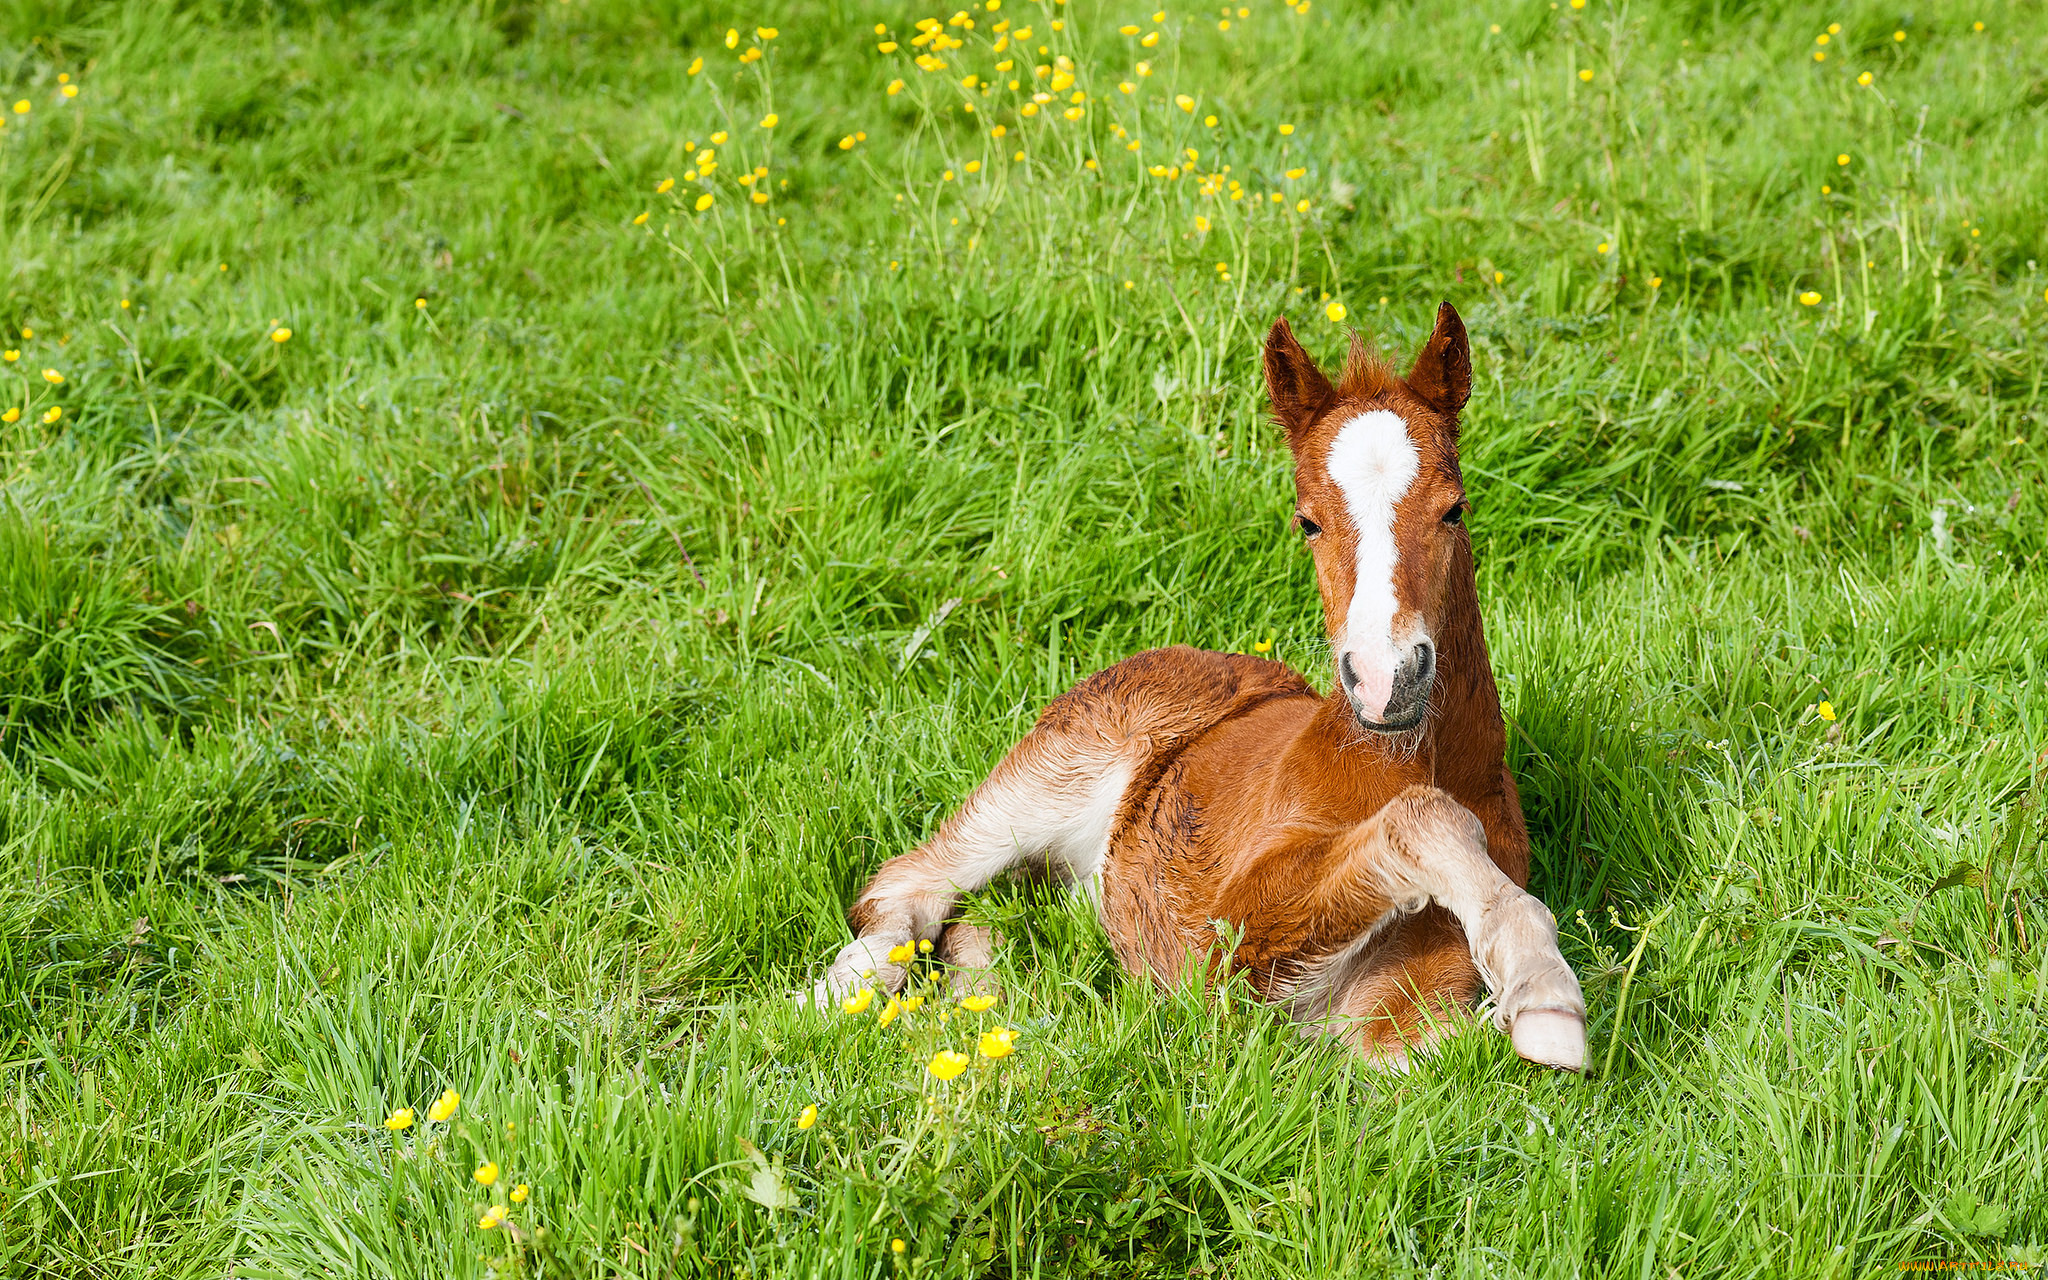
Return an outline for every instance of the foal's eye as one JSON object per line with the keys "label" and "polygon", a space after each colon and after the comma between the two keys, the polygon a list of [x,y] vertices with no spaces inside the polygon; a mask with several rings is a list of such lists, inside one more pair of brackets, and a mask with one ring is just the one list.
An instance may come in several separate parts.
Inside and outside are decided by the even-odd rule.
{"label": "foal's eye", "polygon": [[1443,523],[1455,526],[1461,524],[1463,516],[1466,510],[1466,504],[1462,501],[1449,508],[1441,518]]}
{"label": "foal's eye", "polygon": [[1306,536],[1312,538],[1318,535],[1321,531],[1320,526],[1303,514],[1297,513],[1295,520],[1302,533]]}

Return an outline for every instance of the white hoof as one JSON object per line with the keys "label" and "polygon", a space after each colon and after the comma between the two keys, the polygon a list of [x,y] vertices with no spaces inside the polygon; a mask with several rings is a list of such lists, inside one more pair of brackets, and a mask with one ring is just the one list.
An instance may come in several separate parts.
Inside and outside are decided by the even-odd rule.
{"label": "white hoof", "polygon": [[904,966],[889,962],[887,952],[904,939],[857,938],[840,951],[811,991],[798,993],[797,1003],[826,1012],[842,1001],[855,997],[862,988],[869,988],[882,996],[895,993],[903,987],[907,974]]}
{"label": "white hoof", "polygon": [[1514,1018],[1510,1030],[1511,1045],[1521,1058],[1537,1064],[1575,1072],[1584,1071],[1587,1039],[1583,1013],[1568,1008],[1538,1007],[1522,1009]]}

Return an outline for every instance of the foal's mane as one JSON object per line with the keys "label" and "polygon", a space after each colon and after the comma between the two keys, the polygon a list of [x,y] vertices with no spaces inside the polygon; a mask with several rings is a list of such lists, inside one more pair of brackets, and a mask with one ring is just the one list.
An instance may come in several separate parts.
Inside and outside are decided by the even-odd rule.
{"label": "foal's mane", "polygon": [[1381,396],[1400,383],[1400,378],[1363,336],[1353,332],[1343,371],[1336,389],[1339,398],[1344,400],[1369,399]]}

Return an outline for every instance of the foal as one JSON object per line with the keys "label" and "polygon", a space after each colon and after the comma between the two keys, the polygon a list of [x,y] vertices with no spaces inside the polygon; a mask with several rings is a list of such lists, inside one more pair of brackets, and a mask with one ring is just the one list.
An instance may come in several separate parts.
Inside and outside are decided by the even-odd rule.
{"label": "foal", "polygon": [[819,1003],[870,981],[893,992],[907,975],[887,954],[903,942],[937,939],[937,957],[967,970],[988,965],[990,933],[951,919],[961,895],[1026,865],[1094,888],[1101,920],[1126,970],[1167,984],[1220,958],[1302,1022],[1399,1066],[1487,986],[1496,998],[1494,1018],[1523,1058],[1563,1069],[1583,1067],[1585,1008],[1578,980],[1559,952],[1554,918],[1525,887],[1530,853],[1516,786],[1504,762],[1504,725],[1482,631],[1457,450],[1459,415],[1470,393],[1470,350],[1460,317],[1448,303],[1405,379],[1355,345],[1334,388],[1280,319],[1268,333],[1263,360],[1272,409],[1295,458],[1296,523],[1313,551],[1337,686],[1325,697],[1279,662],[1181,647],[1143,652],[1093,676],[1050,704],[1031,731],[923,846],[885,862],[848,913],[858,937],[838,954],[812,996]]}

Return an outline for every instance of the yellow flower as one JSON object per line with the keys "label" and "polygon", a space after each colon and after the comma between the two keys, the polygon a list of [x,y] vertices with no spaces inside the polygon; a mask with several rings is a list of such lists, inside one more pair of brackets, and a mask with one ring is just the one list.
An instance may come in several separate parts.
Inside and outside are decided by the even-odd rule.
{"label": "yellow flower", "polygon": [[1034,116],[1038,113],[1039,104],[1035,103],[1026,103],[1020,109],[1020,114],[1026,118]]}
{"label": "yellow flower", "polygon": [[1121,93],[1128,95],[1133,94],[1136,88],[1135,84],[1129,81],[1123,81],[1118,84],[1118,88]]}
{"label": "yellow flower", "polygon": [[1195,228],[1198,233],[1207,233],[1210,229],[1210,222],[1205,216],[1197,216],[1195,219]]}
{"label": "yellow flower", "polygon": [[408,1107],[403,1107],[393,1111],[382,1124],[387,1130],[395,1132],[404,1130],[412,1126],[415,1119],[414,1110]]}
{"label": "yellow flower", "polygon": [[1648,281],[1649,288],[1656,289],[1661,287],[1661,277],[1652,275]]}
{"label": "yellow flower", "polygon": [[729,49],[736,48],[739,41],[739,32],[735,29],[729,29],[724,38],[725,47]]}
{"label": "yellow flower", "polygon": [[925,1001],[925,996],[917,995],[904,998],[902,1002],[903,1013],[911,1013],[917,1011]]}
{"label": "yellow flower", "polygon": [[1816,711],[1820,718],[1825,721],[1832,722],[1836,720],[1836,711],[1830,701],[1823,701],[1817,704]]}
{"label": "yellow flower", "polygon": [[639,226],[645,224],[649,219],[650,213],[644,210],[632,220],[633,225]]}
{"label": "yellow flower", "polygon": [[1120,34],[1127,37],[1139,35],[1140,29],[1136,24],[1126,24],[1118,29]]}
{"label": "yellow flower", "polygon": [[1297,167],[1286,171],[1285,177],[1290,180],[1296,180],[1304,176],[1306,172],[1305,167]]}
{"label": "yellow flower", "polygon": [[[1006,136],[1007,130],[1006,126],[998,124],[990,129],[991,137],[999,139]],[[920,946],[922,950],[930,951],[930,943],[928,939],[922,941]]]}
{"label": "yellow flower", "polygon": [[1604,255],[1610,252],[1612,246],[1607,242],[1601,242],[1595,247],[1598,254]]}
{"label": "yellow flower", "polygon": [[698,196],[694,203],[694,209],[700,213],[711,208],[714,202],[714,194],[706,192]]}
{"label": "yellow flower", "polygon": [[1014,153],[1012,158],[1014,162],[1023,162],[1026,158],[1026,154],[1023,150],[1019,150]]}
{"label": "yellow flower", "polygon": [[62,385],[66,379],[62,373],[54,369],[45,368],[41,373],[45,381],[53,385]]}
{"label": "yellow flower", "polygon": [[1500,284],[1504,282],[1504,273],[1497,270],[1493,274],[1493,279],[1496,284]]}
{"label": "yellow flower", "polygon": [[901,1254],[905,1252],[907,1248],[907,1244],[902,1238],[892,1238],[890,1245],[891,1251],[897,1254]]}
{"label": "yellow flower", "polygon": [[1214,128],[1218,125],[1219,119],[1215,114],[1209,114],[1204,119],[1204,123],[1205,127]]}
{"label": "yellow flower", "polygon": [[429,1107],[429,1120],[436,1122],[445,1122],[456,1113],[460,1102],[460,1094],[452,1089],[448,1089]]}
{"label": "yellow flower", "polygon": [[760,120],[759,126],[764,129],[773,129],[779,123],[779,116],[775,113],[769,113]]}
{"label": "yellow flower", "polygon": [[1865,71],[1858,76],[1857,83],[1862,86],[1868,86],[1872,84],[1874,79],[1873,75],[1870,71]]}
{"label": "yellow flower", "polygon": [[1823,33],[1815,37],[1815,43],[1823,47],[1829,43],[1830,37],[1828,33]]}
{"label": "yellow flower", "polygon": [[1578,73],[1578,78],[1583,82],[1591,82],[1594,78],[1594,72],[1590,69],[1581,69]]}
{"label": "yellow flower", "polygon": [[1824,50],[1815,50],[1812,55],[1814,62],[1822,62],[1826,61],[1827,55]]}
{"label": "yellow flower", "polygon": [[1816,291],[1804,291],[1797,297],[1801,305],[1810,306],[1818,304],[1821,300],[1821,295]]}
{"label": "yellow flower", "polygon": [[1149,48],[1157,46],[1160,36],[1158,32],[1149,32],[1141,38],[1140,43],[1142,47]]}
{"label": "yellow flower", "polygon": [[64,412],[61,406],[53,406],[42,415],[42,422],[46,425],[53,424],[60,420]]}
{"label": "yellow flower", "polygon": [[1902,30],[1896,30],[1892,37],[1895,42],[1903,42],[1906,37],[1906,33]]}
{"label": "yellow flower", "polygon": [[687,69],[687,75],[694,76],[700,73],[703,67],[703,57],[694,58]]}
{"label": "yellow flower", "polygon": [[510,1201],[514,1203],[523,1203],[527,1201],[530,1195],[530,1188],[528,1184],[521,1183],[515,1186],[509,1194]]}
{"label": "yellow flower", "polygon": [[856,145],[856,141],[853,135],[846,135],[840,141],[838,145],[841,150],[850,150]]}
{"label": "yellow flower", "polygon": [[1827,29],[1829,34],[1839,34],[1841,30],[1840,23],[1831,23]]}
{"label": "yellow flower", "polygon": [[1219,32],[1225,32],[1229,31],[1231,25],[1229,19],[1220,19],[1217,24]]}
{"label": "yellow flower", "polygon": [[1973,23],[1973,30],[1977,32],[1982,32],[1985,28],[1985,23],[1981,21],[1977,21]]}
{"label": "yellow flower", "polygon": [[800,1114],[796,1122],[798,1130],[808,1130],[816,1124],[818,1119],[818,1107],[814,1104],[806,1106]]}
{"label": "yellow flower", "polygon": [[0,422],[9,423],[11,424],[19,419],[21,411],[18,407],[10,407],[3,412],[0,412]]}
{"label": "yellow flower", "polygon": [[1267,639],[1255,642],[1253,646],[1254,651],[1260,653],[1265,653],[1271,650],[1273,643],[1273,639],[1269,636]]}
{"label": "yellow flower", "polygon": [[946,169],[942,175],[942,181],[950,182],[954,180],[955,176],[953,169]]}
{"label": "yellow flower", "polygon": [[1166,18],[1166,14],[1164,10],[1156,11],[1152,17],[1152,21],[1156,24],[1163,24]]}
{"label": "yellow flower", "polygon": [[900,79],[893,79],[887,86],[885,91],[889,95],[893,96],[901,92],[904,86],[904,81]]}
{"label": "yellow flower", "polygon": [[673,188],[676,181],[672,178],[665,178],[657,185],[656,194],[665,194]]}
{"label": "yellow flower", "polygon": [[1196,102],[1191,96],[1184,94],[1175,95],[1174,103],[1185,112],[1192,113]]}
{"label": "yellow flower", "polygon": [[729,136],[726,131],[721,130],[712,134],[710,140],[714,146],[723,146],[727,141]]}
{"label": "yellow flower", "polygon": [[498,1180],[501,1173],[499,1167],[495,1162],[485,1161],[476,1168],[473,1173],[474,1180],[480,1184],[486,1186],[494,1185]]}
{"label": "yellow flower", "polygon": [[274,343],[281,344],[290,340],[292,332],[289,328],[281,327],[271,332],[270,337]]}
{"label": "yellow flower", "polygon": [[19,349],[8,349],[4,353],[0,353],[0,358],[4,358],[5,362],[12,363],[18,361],[20,354]]}
{"label": "yellow flower", "polygon": [[29,113],[32,109],[32,103],[27,99],[22,99],[14,102],[13,109],[16,114],[23,115]]}
{"label": "yellow flower", "polygon": [[1305,213],[1309,211],[1311,204],[1310,199],[1304,198],[1297,202],[1296,207],[1297,213]]}
{"label": "yellow flower", "polygon": [[[919,951],[923,954],[929,955],[933,951],[934,947],[932,940],[927,938],[919,941]],[[1002,127],[998,126],[994,132],[995,136],[1001,137],[1003,133]]]}
{"label": "yellow flower", "polygon": [[942,1050],[931,1059],[927,1069],[930,1075],[942,1081],[949,1081],[959,1076],[971,1062],[967,1054],[950,1050]]}
{"label": "yellow flower", "polygon": [[[60,91],[65,98],[70,99],[77,97],[79,91],[77,86],[67,84],[62,87]],[[1979,24],[1980,31],[1983,24]]]}
{"label": "yellow flower", "polygon": [[982,994],[965,997],[960,1002],[961,1007],[971,1012],[983,1012],[995,1006],[999,998],[992,994]]}
{"label": "yellow flower", "polygon": [[891,40],[886,40],[879,43],[877,47],[879,52],[886,54],[891,54],[897,51],[900,47],[897,41]]}
{"label": "yellow flower", "polygon": [[496,1229],[501,1223],[501,1219],[493,1212],[488,1211],[478,1219],[477,1226],[481,1229],[486,1231]]}
{"label": "yellow flower", "polygon": [[1152,69],[1151,64],[1147,61],[1141,61],[1136,63],[1134,69],[1137,75],[1141,78],[1149,77],[1152,73]]}
{"label": "yellow flower", "polygon": [[978,1050],[981,1056],[990,1059],[998,1059],[1008,1055],[1014,1051],[1014,1032],[1006,1028],[998,1027],[982,1033],[978,1041]]}
{"label": "yellow flower", "polygon": [[1283,136],[1291,136],[1295,130],[1295,126],[1291,123],[1283,123],[1278,128],[1278,132]]}
{"label": "yellow flower", "polygon": [[1064,110],[1063,115],[1070,121],[1076,121],[1084,117],[1085,111],[1083,107],[1075,106]]}
{"label": "yellow flower", "polygon": [[871,1004],[875,994],[872,988],[862,987],[854,996],[842,1001],[842,1007],[847,1013],[856,1015],[864,1013]]}
{"label": "yellow flower", "polygon": [[1851,156],[1846,153],[1840,153],[1836,158],[1836,162],[1838,166],[1845,167],[1851,163]]}
{"label": "yellow flower", "polygon": [[[970,174],[978,173],[982,167],[980,161],[976,160],[967,162],[964,167],[966,172]],[[909,950],[909,943],[904,944],[906,950]],[[906,955],[906,960],[910,957]]]}
{"label": "yellow flower", "polygon": [[893,994],[878,1016],[877,1025],[885,1028],[905,1012],[903,1005]]}
{"label": "yellow flower", "polygon": [[1574,9],[1584,9],[1587,0],[1571,0],[1571,7]]}
{"label": "yellow flower", "polygon": [[1347,309],[1341,302],[1331,301],[1325,309],[1327,318],[1332,322],[1340,322],[1347,316]]}
{"label": "yellow flower", "polygon": [[775,28],[771,27],[757,27],[756,32],[757,38],[765,41],[774,39],[779,35],[779,31]]}
{"label": "yellow flower", "polygon": [[755,190],[750,197],[751,201],[756,204],[764,204],[768,202],[770,198],[769,193],[765,190]]}

